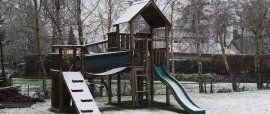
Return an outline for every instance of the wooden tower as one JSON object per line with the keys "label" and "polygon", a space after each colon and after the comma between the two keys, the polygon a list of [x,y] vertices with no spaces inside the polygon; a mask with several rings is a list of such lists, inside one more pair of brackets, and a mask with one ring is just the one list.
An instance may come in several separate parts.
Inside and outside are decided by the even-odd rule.
{"label": "wooden tower", "polygon": [[[114,24],[116,28],[116,32],[108,33],[108,51],[120,51],[127,50],[131,52],[131,73],[130,71],[131,77],[132,100],[134,108],[141,105],[139,104],[151,104],[154,100],[153,76],[152,65],[160,63],[161,60],[168,68],[169,66],[169,29],[172,25],[170,23],[161,11],[157,6],[152,0],[144,0],[142,1],[134,2],[131,7],[126,10]],[[164,27],[165,29],[165,37],[166,45],[164,53],[159,53],[159,59],[161,54],[165,55],[162,61],[160,58],[158,62],[156,58],[157,55],[153,46],[153,33],[154,29]],[[140,15],[150,27],[150,31],[147,33],[135,33],[135,19]],[[128,23],[130,33],[120,33],[120,24],[124,23]],[[169,103],[169,95],[167,91],[167,103]]]}

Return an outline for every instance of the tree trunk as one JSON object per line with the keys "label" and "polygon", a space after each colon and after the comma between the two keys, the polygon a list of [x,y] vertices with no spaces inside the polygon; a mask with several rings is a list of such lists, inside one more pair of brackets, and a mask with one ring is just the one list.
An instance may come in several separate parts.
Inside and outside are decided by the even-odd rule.
{"label": "tree trunk", "polygon": [[241,46],[240,44],[241,48],[240,52],[241,51],[240,53],[243,54],[243,45],[244,33],[244,27],[241,27]]}
{"label": "tree trunk", "polygon": [[[7,78],[5,74],[5,70],[4,61],[3,48],[3,43],[1,40],[0,43],[1,43],[0,46],[1,50],[0,48],[1,54],[1,62],[2,72],[3,86],[4,87],[8,86],[7,85]],[[3,37],[4,37],[4,36],[3,35]]]}
{"label": "tree trunk", "polygon": [[171,10],[171,25],[172,23],[171,32],[171,57],[172,61],[171,59],[172,64],[171,62],[172,66],[171,70],[172,74],[175,74],[175,70],[174,55],[173,46],[174,40],[173,31],[172,27],[173,29],[173,19],[174,9],[175,1],[172,1]]}
{"label": "tree trunk", "polygon": [[[61,45],[65,45],[64,33],[63,32],[62,28],[61,15],[60,17],[61,9],[60,0],[55,0],[55,6],[56,10],[55,8],[56,20],[56,24],[55,22],[56,27],[59,37],[60,43]],[[63,55],[63,60],[67,62],[67,67],[69,68],[71,66],[70,63],[67,53],[67,49],[65,47],[63,50],[64,54]]]}
{"label": "tree trunk", "polygon": [[111,32],[112,20],[112,0],[108,0],[109,11],[108,14],[108,32]]}
{"label": "tree trunk", "polygon": [[198,53],[197,57],[198,71],[198,76],[199,88],[199,92],[202,93],[204,92],[203,81],[203,75],[202,60],[202,41],[199,30],[199,26],[200,20],[199,15],[200,9],[199,4],[200,0],[193,0],[194,4],[194,11],[196,12],[193,12],[194,28],[196,30],[192,30],[195,32],[196,45],[197,55]]}
{"label": "tree trunk", "polygon": [[[56,23],[55,23],[57,31],[58,31],[60,41],[61,45],[65,45],[64,41],[64,37],[62,27],[61,29],[62,24],[61,26],[60,10],[61,9],[60,6],[61,8],[60,4],[60,0],[55,0],[55,4],[56,10],[55,9],[56,19]],[[66,52],[65,50],[64,52]]]}
{"label": "tree trunk", "polygon": [[[224,46],[224,40],[221,33],[220,28],[219,30],[219,35],[220,41],[219,39],[220,43],[222,52],[222,56],[226,70],[229,74],[229,76],[231,80],[233,91],[236,92],[238,91],[238,86],[237,88],[235,76],[232,71],[229,65],[227,60],[225,51]],[[224,38],[226,34],[226,33],[225,31],[224,34]],[[226,28],[223,30],[226,31]]]}
{"label": "tree trunk", "polygon": [[84,45],[83,32],[83,23],[81,17],[81,0],[77,0],[77,5],[76,3],[77,7],[77,22],[79,37],[79,41],[80,45]]}
{"label": "tree trunk", "polygon": [[35,32],[37,33],[35,33],[37,46],[38,50],[37,49],[38,53],[38,56],[40,67],[41,76],[43,80],[43,89],[45,97],[48,97],[48,93],[46,81],[46,74],[47,76],[44,64],[44,61],[42,56],[42,52],[40,44],[40,35],[39,22],[39,18],[38,5],[37,0],[34,0],[34,5],[35,9],[34,7],[35,15]]}
{"label": "tree trunk", "polygon": [[260,66],[260,52],[261,38],[262,36],[261,35],[262,33],[260,28],[258,26],[256,29],[255,37],[256,35],[256,39],[255,43],[256,41],[255,45],[256,43],[255,56],[254,60],[255,66],[255,72],[257,79],[257,89],[261,90],[263,87],[262,83],[262,79],[260,69],[261,71]]}

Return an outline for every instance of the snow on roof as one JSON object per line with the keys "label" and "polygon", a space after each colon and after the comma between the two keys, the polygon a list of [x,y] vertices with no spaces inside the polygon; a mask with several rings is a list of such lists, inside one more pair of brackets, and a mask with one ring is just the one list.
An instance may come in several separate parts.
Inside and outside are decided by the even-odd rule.
{"label": "snow on roof", "polygon": [[102,44],[108,42],[108,40],[103,40],[93,43],[83,45],[86,47],[96,45]]}
{"label": "snow on roof", "polygon": [[127,9],[126,12],[125,12],[121,15],[119,19],[117,19],[117,20],[113,25],[121,24],[124,23],[128,22],[134,17],[148,4],[150,0],[141,0],[143,1],[135,2],[133,3],[132,6]]}
{"label": "snow on roof", "polygon": [[109,52],[101,53],[97,53],[85,54],[85,56],[91,56],[104,55],[113,54],[122,53],[126,53],[130,51],[118,51],[116,52]]}
{"label": "snow on roof", "polygon": [[115,68],[105,72],[101,73],[94,74],[90,73],[87,74],[91,74],[97,76],[105,76],[115,74],[122,71],[126,69],[128,67],[117,67],[119,68]]}

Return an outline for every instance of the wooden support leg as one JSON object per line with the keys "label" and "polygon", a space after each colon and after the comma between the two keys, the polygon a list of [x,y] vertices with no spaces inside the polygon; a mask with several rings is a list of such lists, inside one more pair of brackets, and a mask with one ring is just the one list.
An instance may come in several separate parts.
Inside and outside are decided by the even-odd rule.
{"label": "wooden support leg", "polygon": [[112,101],[112,96],[111,83],[111,75],[109,75],[107,80],[108,86],[108,91],[109,89],[108,94],[108,103],[111,103]]}
{"label": "wooden support leg", "polygon": [[103,97],[103,86],[104,88],[102,81],[102,77],[100,80],[101,87],[100,88],[100,97]]}
{"label": "wooden support leg", "polygon": [[118,104],[121,104],[121,80],[120,73],[118,73],[117,76],[117,94],[118,100]]}
{"label": "wooden support leg", "polygon": [[168,87],[166,87],[166,104],[169,105],[170,105],[170,95]]}
{"label": "wooden support leg", "polygon": [[152,71],[151,72],[150,86],[150,90],[151,100],[151,104],[155,103],[154,102],[154,88],[153,75]]}

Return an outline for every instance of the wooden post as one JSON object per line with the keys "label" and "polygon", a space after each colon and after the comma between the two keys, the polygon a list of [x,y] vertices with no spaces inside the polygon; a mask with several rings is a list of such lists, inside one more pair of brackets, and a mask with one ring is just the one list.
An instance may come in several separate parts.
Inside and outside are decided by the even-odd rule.
{"label": "wooden post", "polygon": [[82,75],[84,76],[85,71],[84,68],[84,50],[82,46],[81,48],[81,52],[80,50],[81,54],[81,61],[80,66]]}
{"label": "wooden post", "polygon": [[121,80],[120,73],[117,73],[117,94],[118,104],[121,104]]}
{"label": "wooden post", "polygon": [[108,103],[110,104],[112,101],[112,92],[111,88],[112,90],[111,85],[111,75],[109,75],[107,76],[108,90],[109,90],[108,93]]}
{"label": "wooden post", "polygon": [[145,48],[146,52],[145,51],[146,59],[146,70],[145,68],[146,73],[147,77],[148,75],[147,79],[147,83],[146,81],[147,85],[147,90],[148,92],[146,96],[147,96],[148,104],[149,106],[151,102],[150,101],[150,89],[151,89],[150,85],[151,81],[150,83],[149,69],[149,61],[150,63],[149,56],[149,52],[148,54],[149,50],[149,41],[147,38],[145,44],[146,42],[146,50]]}
{"label": "wooden post", "polygon": [[76,61],[77,57],[76,59],[77,55],[77,48],[75,47],[73,47],[73,60],[72,71],[76,71]]}
{"label": "wooden post", "polygon": [[64,82],[63,84],[62,70],[62,64],[63,60],[62,62],[63,57],[62,59],[63,53],[63,52],[62,48],[59,48],[59,60],[58,58],[59,62],[59,76],[58,74],[59,78],[59,81],[58,79],[59,83],[59,109],[62,110],[64,109],[63,98],[64,97],[63,94],[63,86]]}
{"label": "wooden post", "polygon": [[[165,60],[166,64],[166,68],[169,69],[169,27],[167,24],[165,27],[165,34],[166,48],[166,60],[165,58],[166,62]],[[166,87],[166,104],[169,105],[170,103],[170,95],[168,87]]]}
{"label": "wooden post", "polygon": [[52,47],[52,53],[55,53],[56,52],[55,47]]}
{"label": "wooden post", "polygon": [[118,41],[117,44],[118,42],[117,46],[118,50],[121,50],[121,43],[120,36],[119,31],[120,33],[119,25],[116,25],[116,40]]}
{"label": "wooden post", "polygon": [[60,109],[61,107],[60,111],[63,112],[69,111],[70,107],[71,96],[70,96],[67,88],[64,82],[64,79],[62,74],[63,70],[62,69],[63,65],[62,67],[63,63],[63,47],[59,47],[60,59],[60,71],[59,69],[60,73],[59,71],[60,75],[59,74],[60,78],[59,79],[60,83],[59,81],[60,91],[60,95],[58,95],[62,98],[59,98],[61,102],[61,106]]}
{"label": "wooden post", "polygon": [[154,54],[153,50],[154,52],[153,47],[153,29],[151,26],[150,31],[150,33],[152,41],[152,43],[150,45],[150,60],[151,58],[150,63],[151,61],[150,66],[151,64],[150,73],[150,77],[151,75],[150,80],[150,94],[151,98],[150,99],[152,105],[154,101],[154,82],[153,84],[154,80],[154,76],[152,67],[154,66]]}
{"label": "wooden post", "polygon": [[135,44],[134,29],[134,25],[133,21],[131,21],[129,22],[130,28],[130,35],[131,41],[130,39],[131,53],[131,67],[132,65],[131,72],[131,79],[132,83],[130,84],[132,84],[131,88],[132,94],[132,103],[135,108],[137,105],[137,101],[136,90],[136,86],[135,77],[136,79],[135,74],[135,57],[134,59],[135,51],[134,53],[135,49]]}
{"label": "wooden post", "polygon": [[[59,59],[60,55],[58,54],[51,54],[53,62],[52,65],[52,69],[55,69],[51,71],[52,73],[52,86],[51,101],[51,105],[53,109],[57,109],[60,105],[60,104],[59,97],[60,99],[59,92],[60,92],[59,89],[60,89],[59,86],[59,82],[60,74],[58,69],[60,69],[59,65],[60,63]],[[55,70],[57,69],[58,71]]]}

